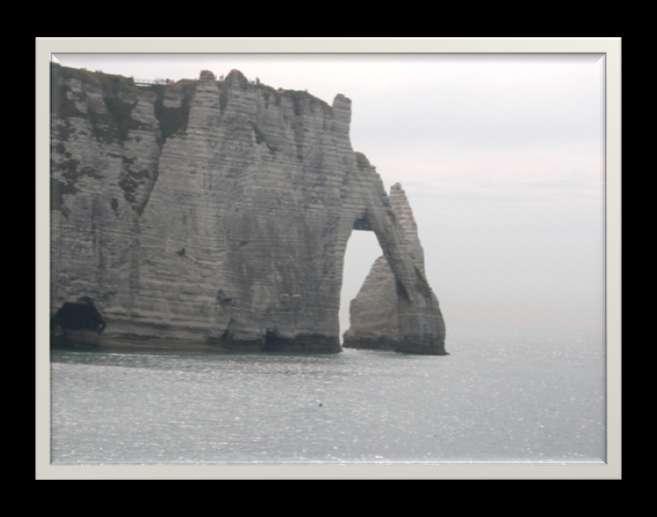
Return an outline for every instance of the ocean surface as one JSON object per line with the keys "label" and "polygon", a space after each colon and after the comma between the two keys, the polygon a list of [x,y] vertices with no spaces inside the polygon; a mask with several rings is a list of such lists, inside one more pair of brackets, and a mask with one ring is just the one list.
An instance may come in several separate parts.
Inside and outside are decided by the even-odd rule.
{"label": "ocean surface", "polygon": [[392,352],[345,350],[341,354],[316,356],[274,355],[225,355],[201,353],[122,353],[53,350],[52,355],[52,462],[56,464],[111,463],[145,464],[176,463],[519,461],[602,461],[605,457],[605,392],[604,355],[602,346],[580,340],[560,346],[546,342],[493,343],[489,342],[452,343],[449,357],[400,355]]}

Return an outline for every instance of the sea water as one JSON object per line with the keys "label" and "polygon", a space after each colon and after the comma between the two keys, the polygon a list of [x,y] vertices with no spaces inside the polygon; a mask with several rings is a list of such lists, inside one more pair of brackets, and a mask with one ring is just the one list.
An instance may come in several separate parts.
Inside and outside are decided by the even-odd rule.
{"label": "sea water", "polygon": [[56,464],[121,463],[362,462],[505,461],[605,461],[605,398],[604,355],[600,346],[580,340],[563,346],[542,342],[497,343],[484,341],[452,344],[450,356],[421,356],[347,349],[336,355],[226,355],[202,353],[129,353],[52,351],[52,462]]}

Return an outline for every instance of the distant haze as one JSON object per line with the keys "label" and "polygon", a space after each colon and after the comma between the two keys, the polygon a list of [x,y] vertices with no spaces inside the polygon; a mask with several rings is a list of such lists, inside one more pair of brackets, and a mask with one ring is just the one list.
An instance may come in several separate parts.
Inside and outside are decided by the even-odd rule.
{"label": "distant haze", "polygon": [[[447,326],[447,349],[454,352],[476,339],[545,338],[546,347],[552,339],[601,343],[603,323],[604,58],[592,55],[331,55],[57,54],[62,65],[142,78],[197,78],[200,70],[212,70],[218,77],[238,68],[250,79],[280,88],[304,90],[330,103],[338,92],[352,99],[351,138],[354,150],[365,153],[382,177],[387,189],[395,182],[402,182],[414,212],[425,254],[428,279],[439,298]],[[374,233],[355,231],[350,239],[346,258],[340,317],[342,333],[348,328],[348,306],[380,251]]]}

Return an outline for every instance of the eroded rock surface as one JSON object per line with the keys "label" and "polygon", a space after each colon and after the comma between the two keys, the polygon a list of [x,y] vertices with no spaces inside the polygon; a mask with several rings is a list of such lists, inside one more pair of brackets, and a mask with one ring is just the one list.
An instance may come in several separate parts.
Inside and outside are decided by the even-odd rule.
{"label": "eroded rock surface", "polygon": [[408,253],[401,228],[377,172],[364,155],[353,151],[349,137],[351,101],[339,94],[330,105],[304,92],[276,89],[249,81],[237,70],[218,81],[211,72],[202,72],[199,79],[152,85],[136,85],[132,79],[53,65],[51,207],[52,313],[66,302],[89,296],[108,322],[102,340],[136,344],[162,340],[183,346],[200,343],[228,350],[294,350],[312,352],[340,351],[338,314],[344,252],[353,227],[375,231],[394,276],[399,327],[396,336],[399,350],[437,353],[442,348],[442,336],[434,324],[438,306],[422,272]]}

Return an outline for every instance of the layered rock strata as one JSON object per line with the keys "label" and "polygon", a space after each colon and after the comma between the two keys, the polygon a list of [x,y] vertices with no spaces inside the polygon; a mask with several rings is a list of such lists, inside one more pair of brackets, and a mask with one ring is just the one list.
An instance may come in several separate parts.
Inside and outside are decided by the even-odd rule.
{"label": "layered rock strata", "polygon": [[422,270],[407,252],[402,230],[377,172],[364,155],[353,151],[349,137],[351,101],[340,93],[330,105],[302,91],[283,90],[248,81],[238,70],[219,81],[211,72],[202,72],[199,79],[140,86],[130,78],[52,65],[51,168],[51,312],[83,295],[92,299],[107,323],[102,343],[128,342],[134,345],[164,342],[188,346],[200,343],[223,350],[334,352],[340,351],[338,313],[345,246],[353,228],[375,231],[395,280],[395,302],[398,314],[397,350],[440,353],[444,336],[437,322],[438,306]]}
{"label": "layered rock strata", "polygon": [[[385,256],[380,256],[376,260],[357,295],[350,303],[350,327],[344,334],[343,346],[354,348],[377,349],[409,351],[403,319],[405,315],[399,310],[404,306],[400,304],[396,277]],[[392,211],[401,231],[401,246],[403,255],[411,261],[418,276],[425,276],[424,252],[419,239],[416,222],[406,195],[399,182],[391,187],[389,199]],[[431,310],[426,312],[425,319],[440,343],[444,343],[445,327],[436,296],[429,288],[424,295],[432,300]],[[412,352],[445,354],[444,346],[413,347]]]}

